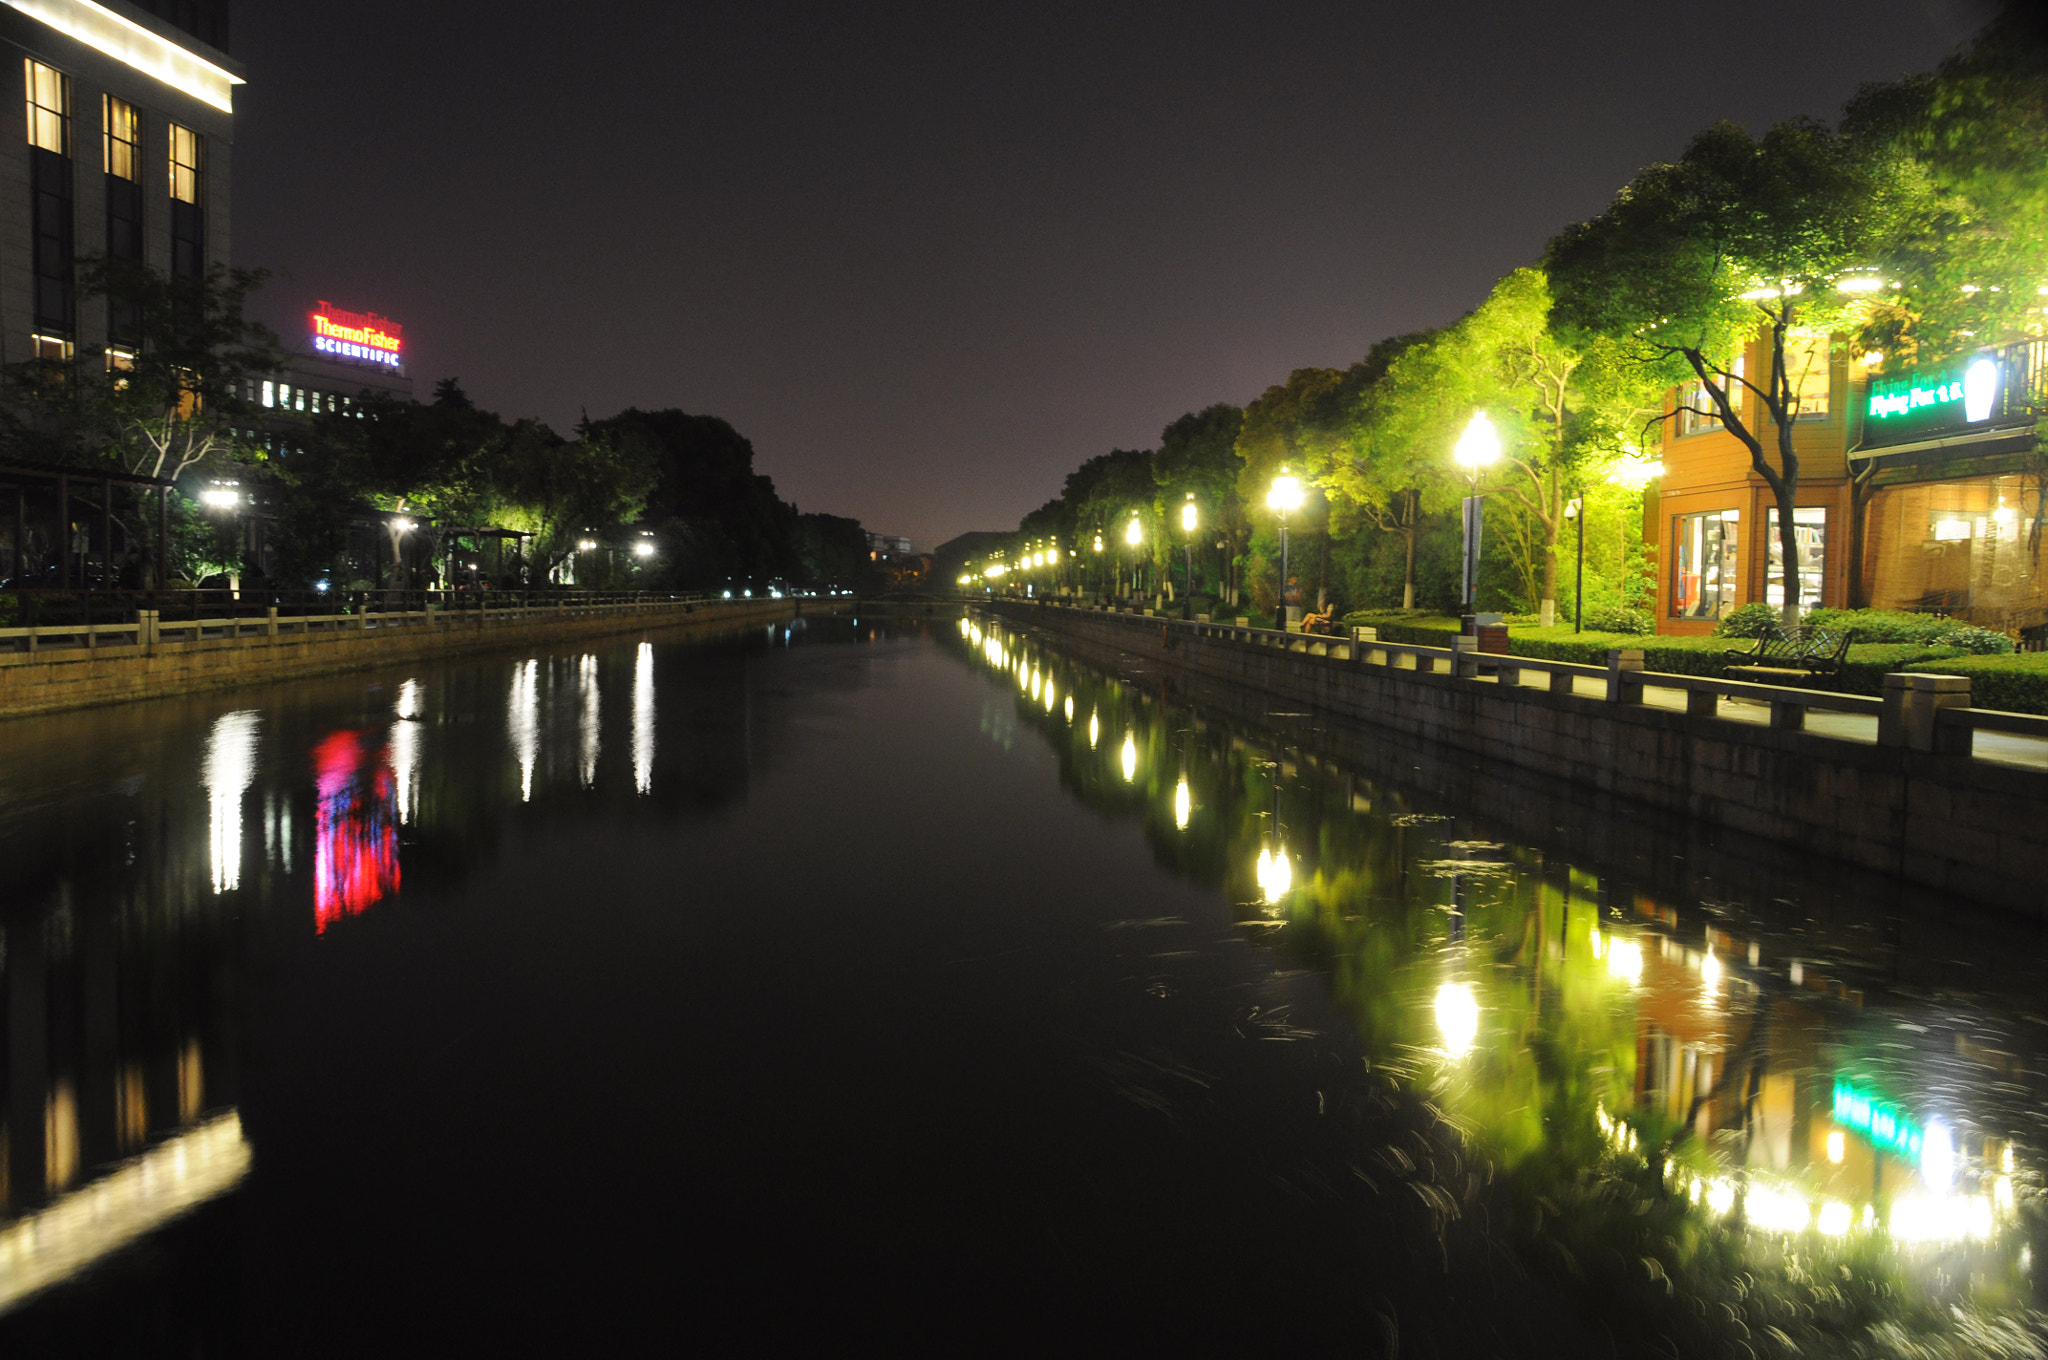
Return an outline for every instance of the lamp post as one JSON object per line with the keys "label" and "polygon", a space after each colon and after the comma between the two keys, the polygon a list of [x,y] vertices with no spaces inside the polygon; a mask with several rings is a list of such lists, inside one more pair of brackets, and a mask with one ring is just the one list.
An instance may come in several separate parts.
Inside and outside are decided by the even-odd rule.
{"label": "lamp post", "polygon": [[1575,617],[1574,630],[1575,634],[1582,632],[1583,618],[1583,578],[1584,518],[1583,495],[1570,499],[1565,510],[1566,518],[1574,522],[1576,533],[1575,597]]}
{"label": "lamp post", "polygon": [[1454,461],[1468,472],[1471,489],[1463,504],[1464,550],[1463,577],[1463,612],[1469,616],[1475,612],[1476,584],[1483,520],[1479,481],[1483,469],[1499,459],[1501,448],[1499,436],[1486,412],[1481,410],[1475,413],[1454,449]]}
{"label": "lamp post", "polygon": [[1288,543],[1287,514],[1299,509],[1303,502],[1303,494],[1299,481],[1289,473],[1284,464],[1269,492],[1267,503],[1279,516],[1281,554],[1279,588],[1276,609],[1278,630],[1285,632],[1287,625],[1287,608],[1285,600],[1288,580]]}
{"label": "lamp post", "polygon": [[1095,569],[1094,574],[1095,588],[1100,591],[1100,579],[1101,555],[1104,549],[1104,540],[1099,530],[1094,534],[1092,547],[1095,555]]}
{"label": "lamp post", "polygon": [[1181,522],[1184,533],[1185,565],[1185,590],[1192,608],[1193,587],[1192,568],[1192,537],[1198,525],[1198,512],[1193,493],[1189,492],[1181,510]]}
{"label": "lamp post", "polygon": [[1137,512],[1134,509],[1124,537],[1131,550],[1132,586],[1132,594],[1137,594],[1137,580],[1138,564],[1136,551],[1143,541],[1143,533]]}

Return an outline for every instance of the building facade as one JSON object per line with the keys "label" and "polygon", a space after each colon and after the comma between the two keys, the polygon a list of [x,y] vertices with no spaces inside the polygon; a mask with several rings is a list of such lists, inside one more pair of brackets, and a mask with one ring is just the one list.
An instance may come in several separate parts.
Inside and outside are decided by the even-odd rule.
{"label": "building facade", "polygon": [[[1849,356],[1839,337],[1801,336],[1787,342],[1787,364],[1799,395],[1794,441],[1801,465],[1795,500],[1796,563],[1803,609],[1872,607],[1939,613],[2020,635],[2048,626],[2048,578],[2038,570],[2043,487],[2033,428],[2042,384],[2041,343],[2031,342],[1976,354],[1944,367],[1922,371],[1885,370],[1878,355]],[[1662,478],[1646,504],[1645,541],[1657,546],[1659,633],[1707,633],[1728,611],[1747,603],[1784,604],[1784,570],[1775,496],[1752,467],[1747,449],[1714,418],[1697,413],[1711,405],[1693,386],[1667,396]],[[1754,395],[1743,392],[1736,411],[1775,456],[1776,430]],[[1747,373],[1768,373],[1769,343],[1760,338],[1739,361]]]}
{"label": "building facade", "polygon": [[97,256],[138,261],[165,275],[195,277],[230,259],[234,88],[243,78],[229,54],[226,0],[5,0],[0,5],[0,48],[20,73],[22,99],[0,106],[0,365],[38,357],[64,360],[103,346],[116,366],[123,351],[124,317],[106,298],[81,294],[79,261]]}

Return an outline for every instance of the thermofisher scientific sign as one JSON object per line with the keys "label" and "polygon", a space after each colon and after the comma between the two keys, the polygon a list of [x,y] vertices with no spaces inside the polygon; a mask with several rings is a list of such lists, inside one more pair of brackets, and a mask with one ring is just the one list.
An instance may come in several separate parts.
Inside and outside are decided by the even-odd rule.
{"label": "thermofisher scientific sign", "polygon": [[1874,380],[1869,388],[1862,447],[1898,444],[1964,430],[2004,414],[2004,365],[1993,355],[1980,355],[1952,367]]}
{"label": "thermofisher scientific sign", "polygon": [[381,316],[340,310],[322,300],[311,317],[312,347],[316,353],[342,359],[375,363],[395,368],[402,365],[402,326]]}

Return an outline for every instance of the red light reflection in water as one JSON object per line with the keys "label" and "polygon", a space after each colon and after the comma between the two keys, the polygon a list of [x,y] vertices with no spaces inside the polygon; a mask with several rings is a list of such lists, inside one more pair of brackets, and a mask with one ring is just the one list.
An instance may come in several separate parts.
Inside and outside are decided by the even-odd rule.
{"label": "red light reflection in water", "polygon": [[314,748],[318,793],[316,816],[314,878],[316,928],[320,933],[343,916],[361,913],[400,886],[392,771],[381,759],[373,763],[358,732],[338,731]]}

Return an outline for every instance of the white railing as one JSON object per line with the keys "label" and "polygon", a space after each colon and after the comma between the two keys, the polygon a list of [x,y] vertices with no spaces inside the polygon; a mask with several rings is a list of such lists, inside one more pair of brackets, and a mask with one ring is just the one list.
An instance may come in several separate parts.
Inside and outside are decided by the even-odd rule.
{"label": "white railing", "polygon": [[[1356,629],[1350,638],[1307,634],[1229,623],[1156,617],[1150,612],[1047,600],[1045,607],[1111,615],[1127,626],[1161,627],[1164,637],[1197,639],[1221,645],[1287,651],[1333,664],[1424,675],[1480,684],[1521,695],[1545,692],[1587,704],[1639,705],[1684,712],[1688,716],[1785,731],[1807,730],[1814,738],[1963,755],[2048,769],[2048,717],[1970,707],[1967,677],[1889,673],[1883,698],[1717,677],[1647,671],[1639,649],[1610,650],[1606,666],[1475,651],[1476,639],[1459,638],[1449,647],[1382,641],[1369,629]],[[1808,728],[1808,716],[1817,712],[1867,720]],[[2004,741],[1978,743],[1978,733],[1993,734]]]}

